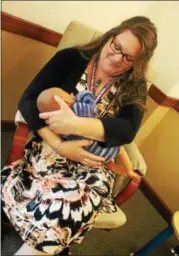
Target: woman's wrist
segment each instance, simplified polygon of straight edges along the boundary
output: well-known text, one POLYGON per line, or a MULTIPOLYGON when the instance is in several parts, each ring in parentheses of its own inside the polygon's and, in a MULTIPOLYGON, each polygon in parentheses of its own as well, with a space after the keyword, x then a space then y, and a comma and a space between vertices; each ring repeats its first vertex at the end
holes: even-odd
POLYGON ((82 118, 78 116, 76 116, 71 119, 69 125, 68 123, 71 132, 68 134, 72 134, 75 135, 80 136, 81 134, 80 126, 78 125, 80 121, 81 123, 82 118))
POLYGON ((96 118, 84 117, 78 117, 77 122, 76 120, 76 125, 74 129, 73 135, 82 136, 89 139, 96 140, 102 142, 104 142, 104 128, 102 123, 100 119, 96 118))
POLYGON ((54 148, 53 146, 53 150, 58 154, 60 153, 63 143, 63 140, 59 140, 56 144, 54 148))

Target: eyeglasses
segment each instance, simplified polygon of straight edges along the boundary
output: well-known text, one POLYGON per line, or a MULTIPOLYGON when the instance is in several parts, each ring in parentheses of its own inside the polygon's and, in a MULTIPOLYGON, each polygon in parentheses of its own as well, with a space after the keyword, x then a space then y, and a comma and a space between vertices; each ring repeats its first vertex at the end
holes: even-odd
POLYGON ((128 54, 124 54, 122 51, 121 46, 115 42, 115 36, 114 36, 110 44, 110 46, 114 54, 121 54, 123 59, 123 62, 128 66, 132 66, 134 62, 133 58, 129 55, 128 54))

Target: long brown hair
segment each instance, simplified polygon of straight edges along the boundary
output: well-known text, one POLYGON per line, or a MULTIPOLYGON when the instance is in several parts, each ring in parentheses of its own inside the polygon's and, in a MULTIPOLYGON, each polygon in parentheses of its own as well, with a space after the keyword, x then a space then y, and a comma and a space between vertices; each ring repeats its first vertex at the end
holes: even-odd
POLYGON ((131 70, 126 72, 121 75, 115 77, 114 81, 117 91, 114 102, 116 106, 120 104, 121 106, 127 104, 132 104, 134 103, 141 108, 139 109, 145 110, 145 106, 147 95, 147 83, 145 75, 149 61, 152 56, 157 45, 157 31, 155 25, 151 22, 149 18, 142 16, 136 16, 123 21, 120 25, 113 28, 95 40, 85 45, 76 47, 80 50, 80 52, 83 56, 88 59, 95 58, 99 58, 102 49, 109 39, 125 31, 126 30, 130 30, 138 39, 142 47, 140 54, 131 70))

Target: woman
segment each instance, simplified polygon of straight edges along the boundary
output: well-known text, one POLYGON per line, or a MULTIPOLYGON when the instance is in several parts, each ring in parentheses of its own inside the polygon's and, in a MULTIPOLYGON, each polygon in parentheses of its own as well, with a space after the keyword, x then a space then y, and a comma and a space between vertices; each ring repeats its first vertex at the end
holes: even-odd
POLYGON ((130 142, 134 139, 143 118, 147 93, 147 88, 145 76, 147 65, 157 45, 157 37, 155 25, 147 17, 137 16, 122 22, 120 26, 113 28, 95 41, 84 46, 65 49, 57 53, 43 68, 31 83, 24 93, 19 103, 19 110, 33 132, 35 136, 26 146, 24 158, 19 161, 5 167, 3 171, 5 177, 2 191, 4 211, 21 236, 25 243, 39 251, 54 255, 61 252, 69 245, 74 242, 80 243, 86 232, 90 230, 101 211, 112 212, 117 210, 112 197, 112 189, 115 176, 104 164, 104 158, 89 153, 83 147, 89 145, 95 139, 101 146, 108 147, 119 146, 130 142), (38 95, 44 90, 52 87, 59 87, 75 96, 79 91, 89 89, 94 93, 99 115, 98 118, 84 118, 76 116, 62 99, 56 98, 62 110, 39 114, 36 103, 38 95), (87 140, 73 141, 63 141, 58 134, 65 135, 71 134, 82 136, 87 140))

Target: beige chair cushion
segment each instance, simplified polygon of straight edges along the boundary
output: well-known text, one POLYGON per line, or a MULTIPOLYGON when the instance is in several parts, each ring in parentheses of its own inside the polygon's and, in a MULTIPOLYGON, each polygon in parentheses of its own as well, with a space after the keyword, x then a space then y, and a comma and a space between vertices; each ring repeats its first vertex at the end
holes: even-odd
POLYGON ((127 220, 126 216, 122 210, 118 207, 117 208, 117 212, 113 213, 109 213, 103 212, 97 219, 94 225, 94 228, 108 229, 117 228, 125 224, 127 220))
POLYGON ((178 240, 179 240, 179 211, 178 211, 176 212, 175 212, 172 218, 172 224, 174 231, 175 234, 178 240))
POLYGON ((83 44, 88 43, 92 41, 102 34, 97 30, 90 27, 84 24, 77 21, 72 21, 67 27, 59 44, 57 48, 57 51, 65 48, 83 44))
POLYGON ((145 175, 147 170, 147 166, 145 161, 137 146, 135 142, 134 141, 129 144, 126 144, 124 145, 125 149, 126 150, 131 161, 132 162, 133 170, 138 170, 141 174, 142 175, 144 176, 145 175))

